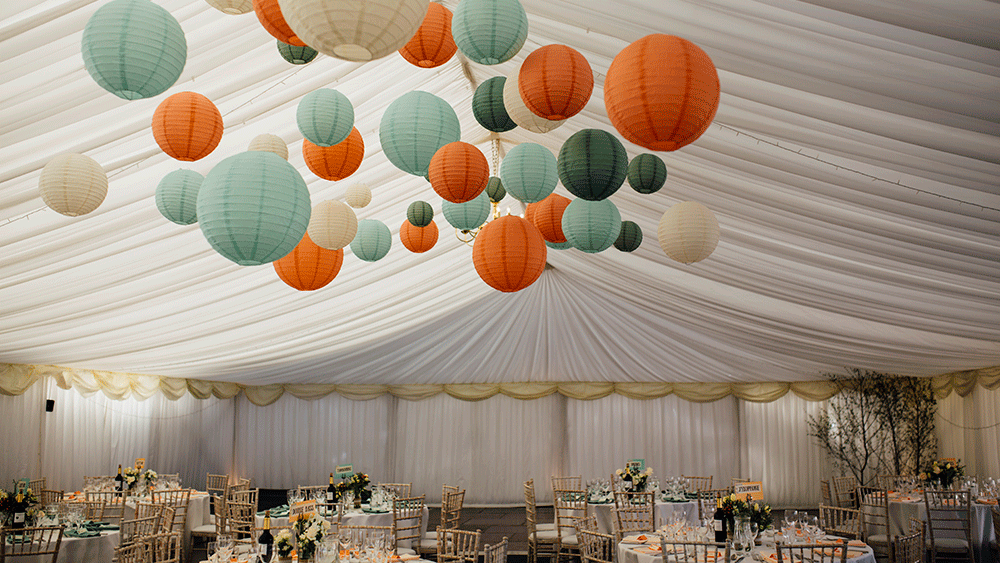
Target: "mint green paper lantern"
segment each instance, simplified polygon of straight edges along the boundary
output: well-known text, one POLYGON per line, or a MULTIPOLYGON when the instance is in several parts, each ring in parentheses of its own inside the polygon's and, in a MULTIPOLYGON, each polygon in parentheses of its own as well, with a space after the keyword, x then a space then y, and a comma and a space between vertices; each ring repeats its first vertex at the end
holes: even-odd
POLYGON ((303 97, 297 107, 296 118, 299 129, 306 139, 321 147, 329 147, 344 141, 350 134, 354 126, 355 118, 353 105, 345 95, 335 90, 322 88, 311 92, 303 97))
POLYGON ((533 143, 521 143, 508 152, 500 167, 499 176, 506 191, 515 198, 525 203, 531 203, 541 201, 553 192, 558 181, 556 158, 549 149, 541 145, 533 143))
POLYGON ((407 220, 413 225, 417 227, 425 227, 432 222, 434 215, 431 205, 427 202, 418 200, 411 203, 407 210, 407 220))
POLYGON ((460 122, 453 108, 444 100, 432 94, 421 91, 413 91, 403 95, 388 106, 380 122, 380 143, 387 158, 398 168, 410 174, 426 177, 430 161, 438 149, 450 143, 459 141, 461 137, 460 122))
POLYGON ((296 46, 285 43, 279 40, 276 40, 278 50, 282 57, 290 63, 297 65, 303 65, 309 63, 317 56, 318 52, 314 49, 308 46, 296 46))
POLYGON ((485 190, 489 198, 492 203, 499 203, 506 195, 506 191, 499 177, 493 176, 489 178, 489 179, 485 190))
POLYGON ((510 117, 505 107, 503 99, 503 90, 506 79, 504 76, 497 76, 487 80, 478 86, 474 94, 472 104, 474 116, 479 123, 487 130, 499 133, 514 129, 518 126, 510 117))
POLYGON ((391 248, 392 236, 390 230, 383 222, 372 219, 366 219, 358 222, 358 228, 356 236, 350 245, 352 251, 359 259, 370 262, 374 262, 384 258, 391 248))
POLYGON ((545 241, 545 244, 550 248, 558 250, 565 250, 573 248, 572 242, 567 241, 560 243, 556 243, 548 241, 545 241))
POLYGON ((596 253, 604 250, 611 246, 617 239, 620 233, 622 221, 617 207, 609 200, 592 201, 581 199, 574 199, 564 210, 562 221, 563 234, 574 247, 588 253, 596 253))
POLYGON ((584 129, 570 136, 560 150, 558 160, 558 173, 561 183, 576 197, 593 201, 603 200, 615 193, 624 182, 628 167, 628 155, 623 145, 613 134, 597 129, 584 129))
POLYGON ((511 59, 517 54, 525 42, 528 32, 528 20, 524 8, 518 0, 462 0, 455 9, 452 21, 452 34, 458 49, 471 60, 484 65, 495 65, 511 59))
POLYGON ((622 221, 620 233, 614 244, 617 249, 624 252, 632 252, 640 246, 643 238, 643 234, 641 228, 634 222, 626 220, 622 221))
POLYGON ((157 208, 165 218, 179 225, 189 225, 197 222, 197 197, 205 177, 195 171, 181 169, 168 173, 159 183, 155 192, 155 200, 157 208))
POLYGON ((310 195, 304 180, 295 167, 274 153, 263 151, 247 151, 224 159, 211 170, 202 184, 197 201, 197 215, 201 230, 212 247, 225 257, 243 266, 262 265, 284 257, 300 242, 307 229, 311 213, 310 195))
POLYGON ((644 194, 655 193, 663 186, 667 177, 667 169, 662 159, 655 154, 645 153, 637 156, 629 163, 627 177, 630 186, 637 192, 644 194))
POLYGON ((167 10, 149 0, 114 0, 97 9, 88 21, 82 35, 81 51, 86 70, 101 87, 123 99, 133 100, 153 97, 167 90, 177 81, 186 63, 187 51, 186 39, 179 23, 167 10))
POLYGON ((461 203, 453 203, 443 199, 442 212, 446 220, 455 228, 461 231, 472 231, 485 223, 489 216, 491 206, 488 195, 484 191, 475 198, 467 202, 461 203))

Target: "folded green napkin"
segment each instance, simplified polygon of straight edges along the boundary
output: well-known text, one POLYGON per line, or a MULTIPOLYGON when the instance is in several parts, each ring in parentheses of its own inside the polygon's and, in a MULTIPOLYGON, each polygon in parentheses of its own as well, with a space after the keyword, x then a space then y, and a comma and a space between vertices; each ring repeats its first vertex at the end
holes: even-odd
POLYGON ((82 525, 89 530, 100 530, 104 526, 110 525, 108 522, 92 521, 87 521, 82 525))
POLYGON ((32 537, 30 535, 20 534, 13 534, 7 536, 7 543, 11 544, 20 543, 29 543, 32 541, 32 537))
MULTIPOLYGON (((289 507, 286 505, 279 505, 281 506, 274 507, 270 509, 271 517, 283 517, 288 516, 289 512, 289 507)), ((262 517, 265 515, 265 511, 258 511, 256 515, 262 517)))
POLYGON ((76 538, 84 538, 95 537, 100 536, 100 532, 92 530, 82 530, 78 531, 74 530, 67 530, 63 533, 65 537, 76 538))

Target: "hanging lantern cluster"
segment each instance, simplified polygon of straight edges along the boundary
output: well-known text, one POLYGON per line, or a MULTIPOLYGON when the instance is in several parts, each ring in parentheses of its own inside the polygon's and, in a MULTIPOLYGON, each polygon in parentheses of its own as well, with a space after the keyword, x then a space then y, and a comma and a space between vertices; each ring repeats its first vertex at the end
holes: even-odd
POLYGON ((554 193, 536 203, 529 204, 525 218, 532 222, 539 230, 546 242, 557 243, 566 243, 567 239, 563 232, 562 225, 562 220, 565 210, 571 201, 565 197, 554 193))
POLYGON ((616 192, 624 182, 627 173, 628 157, 624 147, 612 134, 596 129, 585 129, 573 134, 563 145, 558 156, 558 173, 560 181, 575 196, 584 199, 594 201, 604 200, 616 192))
POLYGON ((491 207, 488 195, 484 191, 470 201, 462 203, 454 203, 446 201, 442 202, 442 212, 447 222, 460 231, 467 232, 475 230, 484 224, 489 217, 491 207))
POLYGON ((663 186, 667 177, 667 170, 663 161, 658 156, 648 153, 637 155, 628 165, 627 179, 630 185, 637 193, 646 194, 655 193, 663 186))
POLYGON ((518 78, 518 89, 523 103, 533 114, 548 120, 565 120, 579 113, 585 106, 591 95, 594 85, 593 72, 585 57, 576 50, 564 45, 549 45, 540 48, 528 55, 520 67, 518 78))
POLYGON ((297 106, 296 119, 299 130, 307 140, 321 147, 329 147, 340 143, 346 139, 354 127, 354 109, 348 98, 337 90, 322 88, 309 93, 302 98, 297 106))
POLYGON ((433 209, 430 204, 424 201, 415 201, 408 206, 407 213, 407 220, 413 225, 417 227, 425 227, 432 222, 434 215, 433 209))

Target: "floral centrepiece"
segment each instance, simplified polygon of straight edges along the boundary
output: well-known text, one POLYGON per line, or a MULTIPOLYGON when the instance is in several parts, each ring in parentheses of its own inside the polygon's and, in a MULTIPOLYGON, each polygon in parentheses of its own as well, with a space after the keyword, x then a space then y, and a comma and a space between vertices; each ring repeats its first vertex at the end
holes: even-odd
POLYGON ((920 475, 921 479, 930 484, 934 482, 940 482, 941 488, 947 488, 951 487, 956 478, 964 475, 965 467, 961 465, 960 460, 953 462, 943 461, 936 461, 920 475))
POLYGON ((367 473, 355 473, 339 483, 335 486, 336 490, 335 496, 338 501, 343 497, 343 493, 350 491, 353 493, 355 502, 368 500, 372 494, 367 488, 370 484, 370 479, 367 473))
POLYGON ((762 531, 770 528, 773 524, 773 519, 770 507, 769 505, 762 505, 758 502, 753 501, 749 495, 747 495, 746 501, 741 503, 742 507, 737 513, 737 515, 747 517, 750 522, 757 524, 758 530, 762 531))
POLYGON ((645 491, 648 478, 654 473, 651 467, 641 471, 638 466, 629 466, 624 469, 617 469, 615 474, 625 482, 630 483, 626 487, 635 492, 645 491))
POLYGON ((314 514, 310 513, 301 516, 295 520, 292 527, 297 545, 296 550, 299 561, 308 560, 313 560, 317 547, 322 540, 325 534, 329 531, 330 523, 326 520, 314 514))
POLYGON ((133 492, 137 490, 142 491, 152 489, 155 485, 158 475, 155 471, 149 469, 143 470, 136 469, 135 467, 127 467, 122 472, 128 491, 133 492))
POLYGON ((294 549, 294 537, 290 529, 284 528, 278 533, 275 540, 275 547, 279 558, 291 558, 291 555, 294 549))
MULTIPOLYGON (((24 524, 29 525, 34 521, 40 509, 40 501, 36 494, 28 487, 23 494, 19 496, 17 492, 11 492, 0 489, 0 513, 4 513, 4 519, 11 518, 14 513, 23 510, 27 520, 24 524)), ((0 525, 6 525, 10 523, 0 520, 0 525)))

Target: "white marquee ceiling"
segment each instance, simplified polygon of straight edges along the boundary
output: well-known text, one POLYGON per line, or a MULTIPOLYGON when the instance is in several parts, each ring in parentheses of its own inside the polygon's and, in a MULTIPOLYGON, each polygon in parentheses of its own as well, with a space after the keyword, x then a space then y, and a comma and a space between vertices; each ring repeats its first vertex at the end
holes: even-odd
MULTIPOLYGON (((6 1, 0 9, 0 120, 0 361, 244 382, 430 383, 526 381, 773 381, 817 379, 822 372, 852 365, 921 376, 1000 363, 1000 4, 983 1, 710 0, 523 1, 531 24, 528 42, 516 59, 495 67, 470 65, 473 81, 509 73, 538 46, 561 42, 582 51, 597 74, 594 94, 584 111, 545 136, 516 129, 503 135, 507 151, 517 142, 540 142, 556 153, 566 137, 584 127, 614 131, 604 111, 602 83, 610 61, 626 44, 654 31, 682 36, 703 47, 718 67, 723 94, 715 122, 698 141, 674 153, 660 153, 670 171, 666 186, 655 195, 640 195, 625 186, 611 198, 624 218, 639 223, 646 238, 635 253, 548 250, 548 268, 536 284, 517 294, 500 294, 478 279, 469 247, 456 240, 440 212, 441 202, 425 180, 399 171, 380 153, 378 123, 387 104, 409 90, 426 90, 448 100, 462 120, 462 138, 490 153, 490 142, 470 111, 473 89, 457 57, 439 69, 417 69, 397 55, 363 65, 321 56, 302 68, 285 63, 253 14, 226 16, 201 0, 155 0, 176 16, 186 34, 190 57, 179 81, 163 95, 128 103, 101 89, 85 71, 80 53, 81 29, 103 0, 6 1), (386 259, 364 263, 347 252, 338 278, 318 292, 296 292, 278 279, 271 266, 239 267, 211 249, 197 225, 181 227, 162 218, 154 203, 155 186, 169 171, 187 167, 203 174, 265 132, 279 135, 289 144, 290 160, 307 180, 313 203, 342 197, 347 187, 361 181, 372 187, 374 201, 357 216, 383 220, 397 237, 386 259), (299 98, 318 87, 334 87, 352 100, 367 152, 360 171, 340 183, 320 180, 305 167, 294 115, 299 98), (202 161, 181 164, 162 153, 151 136, 150 117, 164 97, 188 89, 213 99, 226 119, 219 148, 202 161), (95 213, 75 219, 45 209, 36 187, 45 162, 65 152, 81 152, 101 162, 111 179, 108 197, 95 213), (713 209, 721 226, 721 243, 709 260, 684 266, 667 258, 656 243, 657 221, 670 204, 693 199, 713 209), (397 238, 409 202, 432 201, 442 236, 434 250, 411 255, 397 238)), ((625 141, 631 157, 645 151, 625 141)), ((500 207, 522 208, 508 196, 500 207)))

